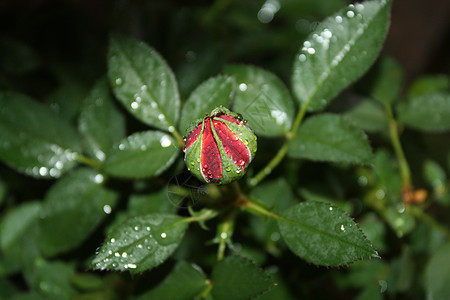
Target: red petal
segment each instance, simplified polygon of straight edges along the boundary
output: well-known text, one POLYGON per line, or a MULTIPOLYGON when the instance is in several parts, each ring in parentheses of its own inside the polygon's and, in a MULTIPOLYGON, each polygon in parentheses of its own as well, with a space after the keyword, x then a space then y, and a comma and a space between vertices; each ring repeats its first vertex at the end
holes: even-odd
POLYGON ((233 117, 228 115, 219 115, 221 116, 217 116, 217 117, 222 119, 225 120, 238 124, 242 123, 233 117))
POLYGON ((219 150, 216 142, 213 135, 210 122, 210 118, 206 118, 202 139, 202 151, 201 156, 202 172, 208 182, 218 182, 218 179, 222 178, 222 164, 219 150))
POLYGON ((250 158, 248 149, 240 139, 238 135, 230 130, 224 122, 215 120, 213 122, 214 128, 228 156, 233 159, 234 163, 238 166, 240 166, 243 171, 245 166, 249 162, 250 158))
POLYGON ((190 147, 198 138, 198 137, 201 132, 202 127, 202 123, 199 124, 199 125, 192 130, 189 134, 188 138, 187 138, 185 146, 183 150, 186 151, 186 149, 190 147))

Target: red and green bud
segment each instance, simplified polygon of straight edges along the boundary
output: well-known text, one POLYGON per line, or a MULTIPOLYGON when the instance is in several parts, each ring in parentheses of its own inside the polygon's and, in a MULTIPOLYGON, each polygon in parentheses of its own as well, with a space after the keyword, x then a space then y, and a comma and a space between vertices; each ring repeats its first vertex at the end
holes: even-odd
POLYGON ((210 115, 191 124, 187 131, 187 137, 184 149, 186 167, 199 179, 208 183, 227 184, 242 177, 245 173, 248 166, 254 157, 257 149, 257 138, 251 129, 245 124, 240 115, 234 113, 223 107, 218 107, 212 111, 210 115))

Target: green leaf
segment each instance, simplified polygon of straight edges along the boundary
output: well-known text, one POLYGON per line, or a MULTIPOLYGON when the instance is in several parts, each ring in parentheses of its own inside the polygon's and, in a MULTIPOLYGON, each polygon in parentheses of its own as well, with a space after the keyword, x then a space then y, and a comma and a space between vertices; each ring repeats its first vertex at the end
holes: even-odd
POLYGON ((408 92, 408 97, 411 98, 421 95, 426 94, 437 92, 441 92, 444 93, 450 91, 450 76, 441 74, 436 74, 432 75, 428 75, 422 76, 417 79, 412 83, 408 92))
POLYGON ((79 119, 78 127, 83 139, 83 143, 88 154, 92 157, 100 161, 104 160, 107 154, 115 143, 119 142, 125 136, 125 123, 124 118, 114 105, 109 91, 109 87, 105 78, 98 81, 84 101, 82 107, 79 119))
MULTIPOLYGON (((409 210, 405 210, 404 204, 400 204, 397 208, 390 206, 386 209, 384 213, 384 217, 388 223, 394 231, 399 238, 400 238, 412 231, 415 227, 416 222, 413 214, 409 210)), ((380 198, 376 200, 381 200, 380 198)))
MULTIPOLYGON (((250 192, 250 196, 265 204, 272 212, 280 212, 297 203, 292 192, 290 187, 284 178, 279 178, 281 179, 265 182, 257 186, 250 192)), ((250 225, 252 229, 252 235, 260 241, 264 243, 269 242, 276 242, 281 238, 275 220, 252 215, 250 219, 250 225)))
POLYGON ((29 286, 51 299, 73 299, 77 292, 70 282, 71 278, 75 274, 73 267, 60 261, 48 262, 40 258, 35 260, 32 270, 24 275, 29 286))
POLYGON ((386 104, 390 104, 394 102, 397 98, 401 90, 404 74, 401 65, 394 59, 390 57, 383 57, 375 66, 375 70, 377 74, 376 78, 371 82, 372 86, 371 91, 371 95, 376 99, 386 104))
POLYGON ((177 84, 176 80, 170 68, 161 56, 152 48, 141 42, 118 35, 113 35, 110 40, 110 45, 108 55, 108 76, 115 95, 128 111, 138 119, 147 124, 164 130, 173 131, 179 115, 180 102, 177 84))
POLYGON ((357 260, 379 256, 352 219, 344 212, 328 204, 317 202, 304 202, 286 210, 278 221, 281 234, 288 246, 296 255, 308 261, 317 265, 330 266, 337 266, 346 265, 357 260))
POLYGON ((158 175, 168 168, 174 161, 179 152, 173 137, 163 132, 157 131, 136 132, 123 140, 112 149, 104 162, 103 169, 108 174, 119 177, 134 178, 140 178, 154 176, 158 175))
POLYGON ((290 94, 283 82, 276 76, 272 73, 257 67, 244 65, 230 65, 225 67, 224 73, 235 76, 237 85, 236 94, 232 107, 234 111, 241 114, 248 121, 248 125, 259 135, 269 137, 284 136, 291 128, 294 116, 294 105, 290 94))
POLYGON ((130 216, 138 216, 153 213, 175 213, 178 208, 176 204, 172 202, 168 195, 169 191, 165 188, 163 188, 158 191, 152 193, 146 194, 133 194, 129 197, 127 211, 130 216))
POLYGON ((261 269, 256 266, 253 262, 245 258, 236 256, 230 256, 218 262, 214 267, 212 273, 213 288, 211 292, 213 297, 215 300, 230 299, 234 299, 234 300, 254 298, 268 291, 273 285, 271 278, 261 269))
POLYGON ((17 170, 36 177, 58 177, 76 164, 77 152, 80 152, 80 147, 77 135, 73 128, 66 122, 60 118, 46 107, 24 95, 10 92, 2 92, 0 96, 0 159, 17 170))
POLYGON ((438 251, 434 253, 427 265, 425 271, 425 286, 427 293, 427 299, 450 299, 450 285, 448 284, 450 281, 450 242, 448 242, 440 247, 438 251))
POLYGON ((361 101, 354 107, 350 110, 344 113, 343 115, 345 119, 350 121, 365 131, 373 133, 381 132, 386 134, 388 131, 388 122, 386 114, 382 106, 378 103, 370 98, 366 98, 361 101))
POLYGON ((450 93, 431 93, 429 94, 423 94, 413 98, 409 101, 398 106, 397 109, 399 115, 398 119, 407 126, 419 130, 427 132, 438 132, 445 131, 450 129, 450 93))
POLYGON ((355 5, 351 4, 346 8, 327 18, 312 32, 295 58, 292 79, 293 92, 299 102, 303 106, 308 106, 308 111, 316 111, 321 110, 327 106, 329 102, 345 88, 360 77, 372 64, 380 51, 388 29, 390 13, 391 0, 382 0, 380 1, 366 1, 355 5))
POLYGON ((80 84, 70 82, 63 84, 54 90, 51 94, 47 96, 45 101, 51 110, 66 120, 74 121, 77 117, 80 111, 83 100, 87 96, 87 91, 86 87, 80 84))
POLYGON ((91 169, 78 169, 78 170, 62 178, 51 187, 45 197, 41 213, 41 218, 40 222, 41 234, 40 246, 44 254, 51 256, 65 252, 76 247, 88 237, 100 223, 106 215, 110 213, 112 208, 114 208, 117 200, 117 194, 102 185, 104 179, 102 175, 91 169))
POLYGON ((370 164, 372 159, 372 154, 370 146, 366 136, 363 131, 339 116, 330 114, 323 114, 308 118, 299 129, 295 138, 291 140, 288 146, 288 155, 295 158, 303 158, 312 160, 366 164, 370 164))
POLYGON ((213 109, 219 106, 229 107, 232 98, 234 93, 235 83, 233 77, 223 76, 218 76, 209 79, 197 87, 192 93, 183 107, 181 115, 179 128, 182 133, 184 133, 192 122, 205 116, 205 114, 209 114, 213 109))
POLYGON ((136 274, 152 268, 164 262, 177 248, 187 228, 187 222, 181 217, 175 215, 165 214, 150 214, 148 215, 135 217, 128 220, 114 228, 92 262, 92 266, 96 269, 101 270, 112 270, 123 271, 128 270, 132 273, 136 274))
POLYGON ((0 244, 3 251, 19 241, 30 226, 38 219, 41 207, 41 203, 34 201, 32 202, 28 202, 21 205, 10 211, 5 215, 0 224, 0 244))
POLYGON ((174 299, 181 300, 188 300, 195 299, 195 296, 199 295, 207 286, 207 278, 199 266, 182 261, 179 261, 170 274, 155 288, 137 298, 137 300, 155 299, 164 300, 170 300, 174 299))

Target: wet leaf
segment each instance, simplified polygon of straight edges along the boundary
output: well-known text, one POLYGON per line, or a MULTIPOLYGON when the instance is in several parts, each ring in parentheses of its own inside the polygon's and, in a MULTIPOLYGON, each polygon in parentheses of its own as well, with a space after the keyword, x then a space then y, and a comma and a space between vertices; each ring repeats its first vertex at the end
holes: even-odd
POLYGON ((174 299, 181 300, 186 300, 197 299, 194 297, 198 295, 207 287, 207 278, 199 266, 182 261, 179 261, 170 274, 155 288, 137 298, 137 300, 153 299, 168 300, 174 299))
POLYGON ((109 92, 109 87, 105 78, 98 81, 84 101, 81 110, 81 114, 79 118, 79 130, 82 136, 84 145, 86 150, 91 157, 100 161, 104 160, 107 154, 115 143, 119 142, 125 136, 125 125, 124 118, 114 105, 112 98, 109 92))
POLYGON ((261 269, 256 266, 252 261, 242 257, 230 256, 218 262, 213 268, 212 275, 213 287, 211 293, 215 300, 230 299, 241 300, 254 298, 268 291, 273 285, 271 278, 261 269))
POLYGON ((158 175, 168 168, 174 161, 179 152, 179 148, 176 147, 176 143, 172 136, 160 131, 146 131, 133 134, 115 145, 104 162, 103 169, 108 174, 119 177, 134 178, 140 178, 154 176, 158 175))
POLYGON ((115 206, 117 199, 117 194, 102 185, 104 180, 103 175, 91 169, 78 169, 78 170, 62 178, 51 187, 45 197, 41 213, 41 218, 40 222, 41 234, 40 246, 43 253, 49 256, 53 256, 67 251, 76 247, 85 240, 111 211, 115 206))
POLYGON ((46 107, 24 95, 10 92, 2 92, 0 96, 0 159, 12 167, 21 172, 37 177, 58 177, 63 173, 70 169, 76 164, 75 160, 80 149, 76 132, 66 121, 61 119, 46 107))
POLYGON ((427 293, 427 299, 450 299, 450 285, 447 283, 450 282, 450 243, 448 242, 440 247, 437 252, 433 254, 426 267, 425 272, 425 286, 427 293))
POLYGON ((361 101, 354 107, 350 110, 344 113, 343 115, 345 119, 350 121, 365 131, 372 133, 378 133, 376 132, 387 133, 388 131, 388 122, 386 114, 381 104, 371 99, 367 98, 361 101))
POLYGON ((440 132, 450 130, 450 93, 432 93, 428 94, 424 94, 413 98, 406 103, 403 103, 397 107, 399 121, 403 123, 407 126, 415 129, 427 132, 440 132))
POLYGON ((132 39, 117 35, 113 35, 110 40, 110 45, 108 55, 108 76, 115 95, 128 111, 138 119, 147 124, 164 130, 173 131, 179 115, 180 101, 176 80, 170 68, 161 56, 154 49, 143 43, 132 39))
POLYGON ((290 141, 288 149, 288 155, 295 158, 303 158, 313 160, 351 163, 370 164, 372 159, 372 152, 367 138, 363 131, 339 116, 330 114, 323 114, 308 118, 299 129, 295 138, 290 141))
POLYGON ((401 65, 394 59, 390 57, 382 57, 376 65, 375 70, 377 74, 376 78, 372 80, 371 85, 372 85, 371 94, 374 98, 386 104, 393 103, 397 98, 401 90, 404 74, 401 65))
POLYGON ((175 213, 179 206, 171 200, 168 195, 169 191, 165 188, 163 188, 158 191, 153 192, 148 194, 134 194, 130 196, 128 202, 127 213, 131 216, 135 216, 144 215, 152 213, 175 213))
POLYGON ((25 278, 28 285, 42 294, 51 299, 73 299, 77 292, 70 282, 71 278, 75 274, 73 267, 65 263, 59 261, 51 262, 44 261, 41 257, 34 262, 34 266, 25 274, 25 278))
POLYGON ((435 74, 433 75, 424 75, 415 80, 411 85, 408 92, 408 97, 411 98, 421 95, 426 94, 437 92, 441 92, 444 93, 450 91, 450 76, 442 74, 435 74))
POLYGON ((278 220, 278 224, 283 238, 289 247, 295 254, 309 262, 319 265, 328 266, 335 266, 346 265, 352 262, 366 258, 377 257, 378 255, 352 219, 345 213, 337 208, 324 203, 314 202, 304 202, 286 210, 282 215, 282 219, 278 220))
POLYGON ((237 85, 235 98, 232 105, 233 111, 241 114, 248 122, 248 124, 258 135, 270 137, 284 136, 291 128, 294 116, 294 105, 290 94, 283 82, 274 74, 257 67, 245 65, 227 65, 224 71, 226 74, 235 76, 237 85))
POLYGON ((226 76, 218 76, 209 79, 200 85, 192 92, 184 106, 181 115, 179 129, 180 127, 180 132, 184 134, 191 123, 205 116, 205 114, 209 114, 213 109, 220 106, 229 107, 231 101, 234 93, 235 84, 233 78, 226 76))
POLYGON ((41 207, 40 202, 34 201, 32 202, 28 202, 16 207, 15 209, 8 212, 4 217, 1 222, 0 227, 0 244, 3 251, 19 241, 30 226, 38 219, 41 207))
POLYGON ((387 0, 380 1, 366 1, 353 5, 353 4, 326 19, 312 32, 295 58, 292 79, 293 93, 302 106, 307 105, 309 111, 318 111, 326 107, 330 101, 344 89, 356 80, 372 65, 380 50, 386 35, 389 23, 391 1, 387 0))
POLYGON ((92 267, 99 270, 112 270, 123 271, 128 270, 134 274, 143 272, 156 266, 162 263, 175 251, 182 239, 187 228, 187 222, 181 217, 169 214, 156 214, 134 217, 115 227, 112 231, 92 262, 92 267))
MULTIPOLYGON (((271 211, 280 212, 297 203, 289 185, 282 177, 281 179, 261 183, 261 184, 257 186, 251 191, 250 196, 257 199, 268 207, 269 207, 271 211)), ((277 242, 280 238, 280 234, 275 220, 252 215, 250 219, 250 224, 254 237, 263 243, 270 242, 277 242)))

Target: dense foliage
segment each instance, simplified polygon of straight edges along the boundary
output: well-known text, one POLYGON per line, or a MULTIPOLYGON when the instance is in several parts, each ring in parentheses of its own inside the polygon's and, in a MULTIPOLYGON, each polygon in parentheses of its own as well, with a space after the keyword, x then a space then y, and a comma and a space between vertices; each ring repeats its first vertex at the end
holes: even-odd
MULTIPOLYGON (((33 49, 15 40, 3 40, 4 63, 0 68, 0 261, 0 299, 317 299, 450 298, 450 246, 446 215, 450 202, 449 180, 450 78, 444 75, 428 75, 416 79, 412 84, 404 88, 402 67, 395 59, 379 54, 389 29, 391 0, 373 0, 347 5, 339 1, 267 1, 256 9, 254 4, 217 2, 211 7, 196 6, 177 11, 175 3, 144 4, 141 12, 128 8, 141 17, 155 17, 154 22, 148 21, 151 45, 128 35, 111 32, 101 52, 106 65, 90 64, 90 59, 83 60, 84 66, 42 65, 33 49), (226 185, 204 184, 187 170, 197 162, 193 156, 185 163, 183 149, 190 124, 221 105, 239 113, 258 137, 257 153, 243 178, 226 185), (51 80, 36 89, 33 84, 38 69, 52 73, 62 84, 49 94, 45 87, 55 87, 51 80), (155 36, 166 14, 171 16, 163 40, 172 42, 164 46, 155 36), (286 23, 268 27, 278 12, 286 23), (208 28, 201 36, 193 34, 197 28, 208 28)), ((107 30, 120 31, 119 22, 107 30)), ((228 172, 243 172, 232 168, 228 172)))

